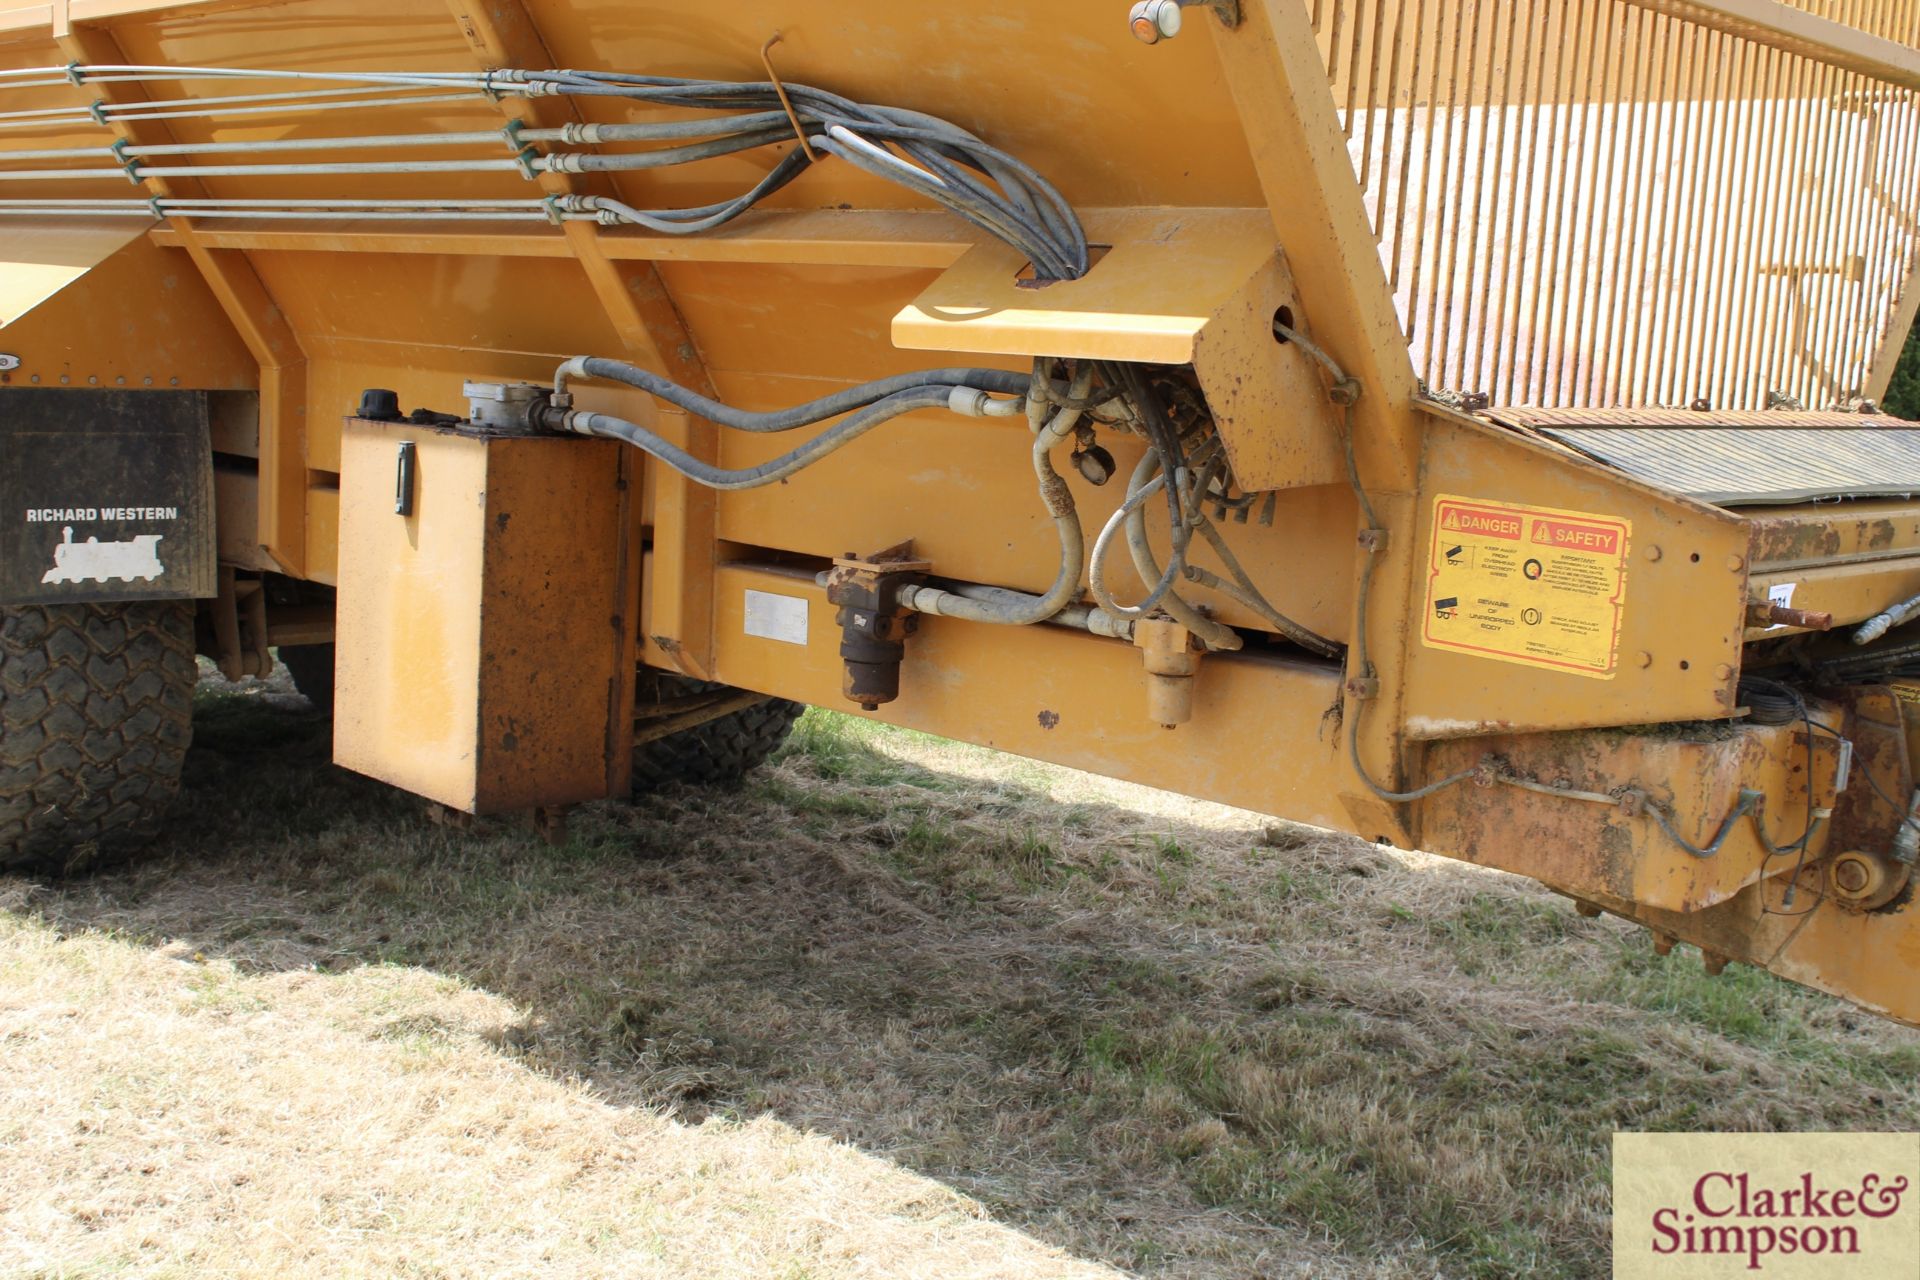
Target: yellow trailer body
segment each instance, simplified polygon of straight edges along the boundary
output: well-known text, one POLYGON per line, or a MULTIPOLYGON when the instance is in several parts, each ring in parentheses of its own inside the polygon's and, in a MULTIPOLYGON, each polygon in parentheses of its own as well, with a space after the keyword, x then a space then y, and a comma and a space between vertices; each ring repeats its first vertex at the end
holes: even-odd
POLYGON ((0 389, 206 391, 222 590, 202 603, 202 646, 234 674, 265 670, 269 644, 341 644, 339 760, 473 812, 564 804, 625 789, 625 750, 744 704, 732 693, 648 704, 648 672, 823 706, 1514 871, 1676 938, 1920 1025, 1920 928, 1912 911, 1920 645, 1898 607, 1920 596, 1920 428, 1875 411, 1920 299, 1920 19, 1905 5, 1808 0, 1547 0, 1521 5, 1275 0, 670 5, 542 0, 53 0, 0 13, 0 389), (782 411, 887 379, 897 388, 788 429, 782 411), (398 699, 444 693, 430 734, 398 699), (889 416, 841 441, 833 433, 879 404, 889 416))

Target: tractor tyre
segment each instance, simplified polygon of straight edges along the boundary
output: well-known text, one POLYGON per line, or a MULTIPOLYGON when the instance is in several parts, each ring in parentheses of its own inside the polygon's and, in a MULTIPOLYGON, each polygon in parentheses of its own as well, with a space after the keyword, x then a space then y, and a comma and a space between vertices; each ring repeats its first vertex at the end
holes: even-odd
MULTIPOLYGON (((634 749, 632 786, 636 795, 673 782, 701 785, 734 784, 763 763, 782 745, 805 706, 779 697, 770 699, 639 746, 634 749)), ((650 671, 642 673, 640 696, 647 697, 651 681, 652 695, 661 698, 682 697, 689 694, 725 690, 730 686, 671 674, 650 671)))
POLYGON ((154 837, 176 793, 191 737, 193 693, 197 678, 192 601, 0 606, 0 869, 67 875, 125 859, 154 837))

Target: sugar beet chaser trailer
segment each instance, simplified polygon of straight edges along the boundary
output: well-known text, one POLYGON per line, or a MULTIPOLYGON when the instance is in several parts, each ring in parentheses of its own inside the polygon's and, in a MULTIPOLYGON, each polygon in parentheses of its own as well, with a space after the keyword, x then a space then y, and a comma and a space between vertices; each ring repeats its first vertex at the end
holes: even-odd
POLYGON ((195 649, 238 677, 283 661, 335 710, 335 760, 465 812, 556 811, 662 776, 720 777, 752 766, 809 702, 1511 870, 1676 939, 1920 1024, 1920 914, 1912 909, 1920 671, 1920 429, 1873 411, 1920 298, 1912 277, 1920 199, 1920 11, 1907 2, 1724 0, 1337 1, 595 4, 556 0, 53 0, 0 10, 0 863, 71 867, 127 847, 162 814, 186 746, 195 649))

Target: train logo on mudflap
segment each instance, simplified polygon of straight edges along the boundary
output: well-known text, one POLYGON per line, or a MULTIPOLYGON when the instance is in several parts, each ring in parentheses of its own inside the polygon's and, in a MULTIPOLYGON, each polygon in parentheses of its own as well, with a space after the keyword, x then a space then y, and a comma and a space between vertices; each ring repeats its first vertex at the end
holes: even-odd
POLYGON ((164 534, 140 534, 127 541, 101 542, 96 536, 78 543, 73 540, 73 527, 63 527, 63 542, 54 548, 54 567, 43 574, 42 583, 80 582, 89 581, 104 583, 114 579, 152 581, 165 571, 157 555, 157 545, 164 534))

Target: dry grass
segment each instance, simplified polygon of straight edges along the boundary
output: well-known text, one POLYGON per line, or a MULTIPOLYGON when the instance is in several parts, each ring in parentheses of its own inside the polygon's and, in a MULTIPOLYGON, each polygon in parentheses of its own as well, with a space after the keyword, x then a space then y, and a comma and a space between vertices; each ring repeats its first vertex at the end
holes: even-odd
POLYGON ((905 1275, 1423 1276, 1596 1275, 1606 1270, 1606 1139, 1615 1128, 1913 1128, 1920 1117, 1920 1037, 1744 969, 1707 980, 1690 952, 1657 962, 1640 937, 1509 878, 992 754, 813 712, 784 758, 734 793, 678 792, 584 812, 559 850, 505 823, 462 835, 428 824, 407 798, 325 766, 325 726, 257 690, 204 698, 181 819, 156 860, 135 871, 59 886, 11 885, 0 928, 0 1270, 26 1275, 905 1275))

